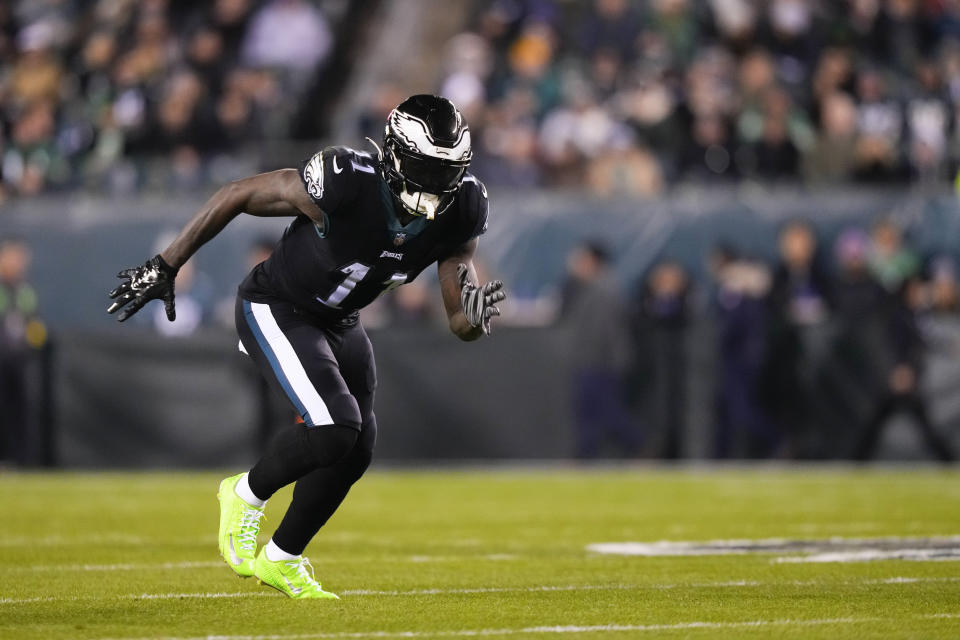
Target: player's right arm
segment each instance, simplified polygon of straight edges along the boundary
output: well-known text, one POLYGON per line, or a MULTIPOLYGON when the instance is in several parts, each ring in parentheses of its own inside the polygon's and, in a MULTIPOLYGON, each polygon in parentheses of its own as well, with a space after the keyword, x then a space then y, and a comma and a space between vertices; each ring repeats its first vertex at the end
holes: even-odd
POLYGON ((178 270, 201 246, 213 238, 231 221, 241 213, 262 217, 276 217, 304 215, 323 225, 323 214, 305 189, 298 171, 294 169, 283 169, 235 181, 220 188, 191 219, 167 248, 141 266, 121 271, 117 276, 127 280, 108 294, 114 301, 108 309, 108 314, 120 310, 118 321, 124 321, 153 299, 163 299, 169 321, 175 319, 174 294, 174 281, 178 270))
POLYGON ((262 217, 280 217, 304 214, 319 224, 323 225, 323 216, 320 209, 311 199, 304 188, 297 169, 281 169, 232 182, 219 189, 194 216, 173 241, 160 255, 173 269, 179 269, 201 246, 214 237, 232 220, 241 213, 262 217))

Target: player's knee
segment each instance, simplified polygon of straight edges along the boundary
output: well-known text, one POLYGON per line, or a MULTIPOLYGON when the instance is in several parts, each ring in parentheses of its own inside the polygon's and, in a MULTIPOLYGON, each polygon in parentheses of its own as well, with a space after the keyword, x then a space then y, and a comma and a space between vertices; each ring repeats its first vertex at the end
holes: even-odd
POLYGON ((344 393, 324 399, 332 422, 334 424, 353 428, 355 430, 359 430, 362 421, 361 414, 356 398, 352 395, 347 393, 344 393))
POLYGON ((376 436, 376 424, 372 420, 364 423, 363 429, 354 447, 349 456, 349 464, 352 481, 355 482, 363 475, 371 463, 373 455, 376 436))
POLYGON ((307 441, 311 453, 317 465, 321 467, 330 466, 344 459, 355 447, 360 433, 353 427, 336 424, 306 428, 307 441))

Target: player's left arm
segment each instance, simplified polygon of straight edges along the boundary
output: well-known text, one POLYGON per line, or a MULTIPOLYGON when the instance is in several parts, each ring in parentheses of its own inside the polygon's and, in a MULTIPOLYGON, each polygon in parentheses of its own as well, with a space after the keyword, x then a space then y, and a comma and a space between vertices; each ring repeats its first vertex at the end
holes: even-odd
POLYGON ((477 238, 472 238, 438 263, 438 273, 443 301, 451 331, 463 341, 473 341, 485 334, 490 335, 492 318, 501 314, 496 304, 505 299, 502 282, 498 280, 481 285, 477 285, 477 276, 472 261, 478 243, 477 238))

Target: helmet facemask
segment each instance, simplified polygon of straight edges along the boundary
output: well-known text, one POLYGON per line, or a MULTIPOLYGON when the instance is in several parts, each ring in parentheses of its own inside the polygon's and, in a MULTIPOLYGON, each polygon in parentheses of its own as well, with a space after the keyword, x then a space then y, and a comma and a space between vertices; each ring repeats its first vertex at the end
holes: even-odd
POLYGON ((407 211, 412 214, 425 216, 430 220, 443 213, 452 203, 470 161, 454 161, 429 156, 406 149, 389 137, 385 142, 383 164, 388 183, 396 196, 407 211))

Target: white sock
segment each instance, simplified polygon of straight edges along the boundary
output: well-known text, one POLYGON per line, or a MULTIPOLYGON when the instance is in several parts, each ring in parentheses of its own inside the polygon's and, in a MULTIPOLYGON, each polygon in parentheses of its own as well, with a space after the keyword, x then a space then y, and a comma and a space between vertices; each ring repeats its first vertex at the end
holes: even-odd
POLYGON ((245 502, 253 507, 262 508, 266 504, 266 500, 259 499, 252 491, 247 480, 248 473, 244 473, 235 486, 235 493, 245 502))
POLYGON ((265 547, 265 552, 268 560, 274 562, 286 560, 294 560, 299 558, 300 556, 291 554, 286 552, 277 546, 271 538, 265 547))

